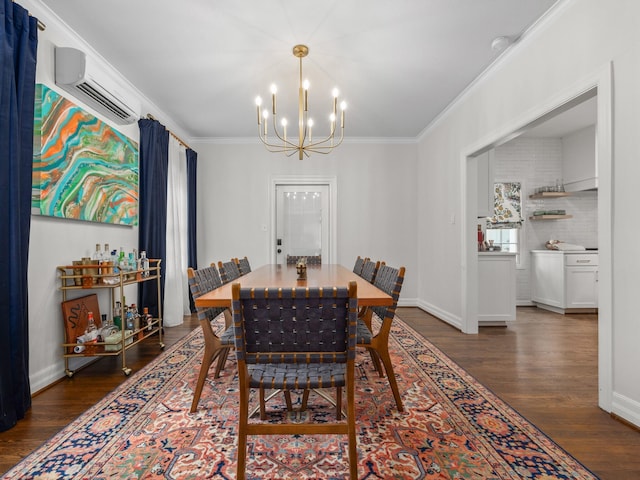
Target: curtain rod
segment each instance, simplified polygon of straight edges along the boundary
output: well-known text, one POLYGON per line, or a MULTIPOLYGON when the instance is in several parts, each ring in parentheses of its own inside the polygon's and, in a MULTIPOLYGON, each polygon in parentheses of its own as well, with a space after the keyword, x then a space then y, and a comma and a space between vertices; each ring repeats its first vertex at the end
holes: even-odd
MULTIPOLYGON (((184 141, 174 133, 170 130, 168 130, 171 136, 172 136, 181 144, 186 148, 191 149, 191 147, 184 141)), ((149 113, 147 113, 147 119, 154 120, 156 120, 154 116, 149 113)))
MULTIPOLYGON (((46 26, 43 22, 38 19, 36 19, 37 21, 37 26, 40 31, 42 31, 46 30, 46 26)), ((14 2, 16 1, 12 0, 13 3, 16 3, 14 2)), ((30 13, 29 16, 32 16, 30 13)))

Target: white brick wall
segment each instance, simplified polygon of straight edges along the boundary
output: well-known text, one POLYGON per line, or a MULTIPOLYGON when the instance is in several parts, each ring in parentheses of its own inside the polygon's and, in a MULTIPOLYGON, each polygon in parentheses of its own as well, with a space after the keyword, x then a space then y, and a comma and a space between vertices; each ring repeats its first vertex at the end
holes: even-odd
POLYGON ((543 249, 547 240, 554 239, 587 247, 597 247, 597 191, 577 192, 567 197, 540 200, 530 199, 529 195, 534 193, 536 188, 555 184, 556 180, 562 178, 562 145, 560 139, 550 138, 531 138, 525 137, 516 139, 495 149, 495 161, 494 170, 496 182, 521 182, 522 188, 523 216, 525 220, 521 234, 521 250, 520 267, 517 272, 517 303, 521 305, 530 303, 530 250, 543 249), (567 214, 574 215, 572 219, 546 221, 530 221, 529 218, 536 209, 565 209, 567 214))

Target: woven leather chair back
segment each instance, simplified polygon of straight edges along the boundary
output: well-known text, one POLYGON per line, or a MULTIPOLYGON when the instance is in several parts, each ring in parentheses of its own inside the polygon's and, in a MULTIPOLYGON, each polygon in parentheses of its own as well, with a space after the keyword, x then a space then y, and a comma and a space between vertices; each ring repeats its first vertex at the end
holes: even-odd
POLYGON ((373 283, 375 279, 378 270, 380 266, 380 262, 375 262, 371 260, 366 260, 363 265, 360 275, 361 277, 371 283, 373 283))
MULTIPOLYGON (((189 268, 188 277, 188 281, 191 293, 194 299, 214 289, 219 287, 223 284, 220 276, 217 270, 214 266, 210 266, 196 270, 189 268)), ((226 309, 222 308, 206 308, 198 307, 197 312, 198 320, 206 319, 210 321, 217 317, 221 313, 226 309)))
POLYGON ((251 272, 250 262, 249 261, 247 257, 242 258, 238 259, 238 267, 241 274, 241 275, 245 275, 251 272))
POLYGON ((231 260, 227 262, 218 261, 218 267, 223 284, 228 283, 240 277, 241 275, 239 268, 235 261, 231 260))
POLYGON ((373 311, 377 314, 380 319, 390 318, 393 319, 395 315, 396 308, 403 282, 405 270, 405 267, 396 268, 385 265, 381 265, 376 274, 374 285, 392 297, 394 302, 392 306, 385 306, 371 307, 373 311))
POLYGON ((355 359, 357 315, 357 299, 355 294, 355 281, 351 287, 354 293, 350 296, 348 287, 300 288, 239 288, 239 284, 234 284, 234 298, 232 308, 235 336, 237 358, 249 364, 264 363, 345 363, 349 359, 355 359))
POLYGON ((321 255, 313 255, 309 256, 301 255, 287 255, 287 265, 294 265, 298 263, 302 259, 306 259, 306 265, 321 265, 322 263, 321 259, 321 255))

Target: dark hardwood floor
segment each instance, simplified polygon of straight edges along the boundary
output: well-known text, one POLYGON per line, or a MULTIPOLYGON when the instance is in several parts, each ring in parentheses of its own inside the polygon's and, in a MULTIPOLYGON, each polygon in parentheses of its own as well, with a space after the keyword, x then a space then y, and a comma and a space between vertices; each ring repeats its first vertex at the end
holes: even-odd
POLYGON ((518 307, 517 321, 507 327, 481 327, 478 335, 465 335, 449 325, 416 308, 399 308, 396 314, 512 407, 603 480, 636 480, 640 478, 640 431, 612 417, 598 407, 597 348, 597 314, 560 315, 532 307, 518 307))
MULTIPOLYGON (((559 315, 528 307, 518 308, 517 321, 508 327, 482 327, 478 335, 466 335, 417 308, 398 308, 398 315, 482 383, 489 388, 603 480, 640 479, 640 432, 607 414, 597 407, 597 319, 595 315, 559 315)), ((77 373, 70 379, 66 378, 34 396, 31 411, 12 429, 0 434, 0 474, 5 472, 126 379, 120 370, 120 357, 104 357, 77 373)), ((159 353, 158 344, 151 340, 141 343, 128 351, 127 363, 136 372, 159 353)), ((165 343, 168 347, 198 325, 195 318, 189 318, 183 325, 166 329, 165 343)))

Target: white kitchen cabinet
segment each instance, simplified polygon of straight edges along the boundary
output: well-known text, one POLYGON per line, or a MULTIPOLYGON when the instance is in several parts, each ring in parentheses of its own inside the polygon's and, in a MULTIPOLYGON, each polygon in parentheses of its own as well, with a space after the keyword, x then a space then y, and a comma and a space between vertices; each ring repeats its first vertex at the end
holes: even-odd
POLYGON ((562 164, 564 188, 567 192, 582 191, 597 188, 598 184, 596 153, 596 131, 595 125, 583 129, 562 138, 562 164))
POLYGON ((516 320, 516 254, 508 252, 478 252, 478 272, 479 276, 478 287, 478 326, 504 326, 507 322, 516 320))
POLYGON ((598 307, 598 257, 597 252, 583 251, 564 251, 538 250, 531 252, 532 300, 539 307, 559 313, 563 313, 595 311, 598 307))
POLYGON ((478 208, 477 217, 490 217, 494 215, 494 150, 490 150, 477 157, 477 178, 478 208))

